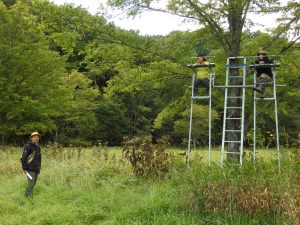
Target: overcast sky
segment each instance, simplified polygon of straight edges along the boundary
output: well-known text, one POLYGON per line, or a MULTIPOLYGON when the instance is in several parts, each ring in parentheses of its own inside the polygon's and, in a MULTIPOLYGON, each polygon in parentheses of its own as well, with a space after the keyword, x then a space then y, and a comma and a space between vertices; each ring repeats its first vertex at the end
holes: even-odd
MULTIPOLYGON (((154 12, 143 13, 140 17, 139 15, 134 18, 127 18, 127 16, 123 14, 119 15, 115 14, 113 18, 107 20, 114 22, 118 26, 124 29, 128 30, 132 29, 135 30, 139 30, 141 35, 156 35, 158 34, 165 35, 174 30, 183 30, 181 31, 190 30, 194 30, 199 28, 199 26, 191 24, 183 24, 181 18, 175 16, 162 13, 154 12)), ((105 4, 106 0, 49 0, 57 4, 72 3, 79 6, 80 5, 84 8, 86 8, 90 13, 94 14, 98 12, 100 4, 105 4)), ((274 15, 263 16, 263 18, 256 15, 251 18, 253 20, 257 22, 261 22, 269 28, 276 26, 274 15)), ((265 29, 262 27, 257 27, 254 29, 265 29)))

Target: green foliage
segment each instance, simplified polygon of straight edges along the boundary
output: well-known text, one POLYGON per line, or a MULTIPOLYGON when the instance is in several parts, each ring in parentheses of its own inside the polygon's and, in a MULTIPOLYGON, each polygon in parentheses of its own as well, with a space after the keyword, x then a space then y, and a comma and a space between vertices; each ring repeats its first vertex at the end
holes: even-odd
POLYGON ((103 32, 105 20, 99 16, 93 16, 85 9, 81 7, 77 7, 71 4, 65 4, 61 6, 58 6, 48 1, 42 1, 38 0, 33 2, 30 9, 32 14, 36 16, 40 24, 40 28, 46 35, 52 50, 60 52, 60 54, 65 56, 69 62, 68 69, 70 71, 79 68, 84 71, 84 65, 81 65, 85 49, 89 42, 98 38, 102 33, 106 36, 106 32, 103 32))
POLYGON ((66 136, 70 138, 76 138, 69 143, 68 138, 64 138, 60 137, 60 142, 66 145, 69 144, 75 144, 75 142, 80 143, 79 141, 80 139, 84 140, 85 139, 90 138, 96 125, 96 119, 95 112, 98 106, 98 101, 99 92, 97 88, 91 87, 92 81, 88 78, 82 74, 76 71, 72 71, 69 75, 64 78, 64 82, 68 85, 68 89, 72 92, 72 97, 68 103, 68 107, 64 109, 64 114, 59 119, 58 129, 60 132, 60 136, 66 136))
POLYGON ((288 6, 283 6, 277 1, 249 1, 225 1, 223 2, 212 0, 208 2, 204 3, 196 1, 185 1, 177 0, 165 2, 165 5, 152 5, 156 1, 142 0, 137 4, 135 0, 111 0, 107 3, 114 8, 126 11, 129 16, 134 16, 147 10, 157 11, 174 14, 193 21, 199 25, 207 26, 209 33, 216 37, 219 43, 228 55, 239 55, 240 51, 240 47, 242 40, 242 30, 253 27, 253 22, 248 17, 249 12, 263 13, 267 14, 273 12, 282 12, 284 16, 280 19, 282 23, 278 27, 277 38, 293 29, 297 34, 297 21, 299 21, 299 4, 295 3, 292 1, 288 1, 288 6))
MULTIPOLYGON (((263 147, 265 143, 265 137, 262 132, 261 129, 256 129, 256 144, 261 147, 263 147)), ((251 145, 253 142, 253 129, 250 129, 246 135, 246 138, 245 138, 248 145, 251 145)))
MULTIPOLYGON (((194 105, 193 110, 193 116, 192 133, 193 135, 192 140, 197 143, 199 143, 202 145, 207 145, 208 143, 208 138, 209 118, 208 116, 209 110, 208 106, 196 105, 194 105)), ((179 119, 175 121, 174 128, 174 132, 176 136, 181 138, 183 141, 185 137, 186 139, 189 129, 189 123, 188 123, 190 115, 190 109, 186 109, 182 114, 182 118, 179 119)), ((214 125, 220 118, 219 114, 214 110, 211 112, 211 116, 212 128, 214 125)))
POLYGON ((16 2, 16 0, 3 0, 0 2, 4 2, 2 3, 7 6, 8 7, 9 7, 15 4, 16 2))
MULTIPOLYGON (((241 2, 231 1, 227 8, 217 1, 202 4, 199 9, 189 2, 171 1, 165 9, 196 20, 202 28, 192 32, 174 31, 165 36, 141 36, 137 32, 123 30, 109 23, 101 15, 92 15, 85 9, 69 4, 59 6, 47 1, 36 0, 16 2, 6 0, 1 2, 0 49, 0 132, 2 143, 9 142, 19 143, 25 135, 33 130, 38 130, 43 133, 43 142, 56 141, 66 145, 88 145, 99 140, 106 142, 110 145, 120 145, 125 134, 131 137, 153 134, 156 138, 163 135, 170 135, 173 144, 180 144, 187 135, 188 115, 187 109, 190 103, 190 92, 188 88, 191 82, 192 71, 184 66, 188 63, 193 63, 196 53, 207 49, 210 56, 209 60, 216 63, 216 83, 224 84, 225 59, 229 53, 229 47, 246 55, 254 55, 259 48, 265 48, 271 55, 283 51, 284 57, 275 59, 282 64, 277 70, 278 82, 287 84, 287 88, 278 88, 280 136, 286 146, 296 145, 299 133, 298 80, 299 66, 299 45, 288 40, 283 34, 297 34, 298 4, 290 2, 287 7, 276 7, 276 2, 272 0, 268 6, 265 0, 259 3, 247 1, 241 2), (240 18, 243 8, 251 10, 263 9, 266 14, 269 10, 286 11, 285 17, 280 22, 280 26, 272 35, 261 31, 253 33, 246 29, 240 34, 243 22, 240 18), (217 24, 207 24, 209 18, 217 24), (236 27, 226 26, 236 21, 236 27), (224 23, 223 17, 228 19, 229 23, 224 23), (239 46, 239 34, 242 39, 239 46), (199 18, 202 11, 206 13, 199 18), (289 18, 293 19, 289 25, 289 18)), ((269 104, 260 104, 257 118, 258 126, 262 135, 262 145, 274 146, 274 141, 269 141, 267 132, 274 133, 274 124, 273 107, 269 104)), ((195 127, 202 127, 194 130, 194 141, 205 145, 207 137, 207 118, 200 117, 195 127)), ((218 115, 222 115, 223 103, 223 93, 221 89, 213 90, 213 111, 218 115)), ((252 122, 252 91, 246 92, 246 123, 245 130, 251 130, 252 122)), ((220 142, 221 120, 215 120, 212 136, 216 138, 216 145, 220 142)), ((122 7, 136 6, 135 1, 110 1, 111 5, 122 7)), ((153 1, 140 1, 139 7, 133 7, 135 14, 153 1)), ((207 102, 201 102, 199 107, 203 109, 207 102)))
MULTIPOLYGON (((292 1, 288 2, 287 6, 280 5, 278 1, 226 1, 224 4, 219 1, 210 1, 206 3, 200 3, 196 1, 169 1, 164 8, 155 8, 154 1, 141 1, 137 5, 135 1, 128 0, 116 1, 112 0, 107 3, 113 7, 126 10, 130 16, 141 13, 146 9, 155 10, 172 13, 193 20, 204 28, 194 32, 172 32, 165 38, 158 38, 157 46, 164 46, 168 55, 174 57, 176 62, 189 62, 188 58, 196 53, 207 49, 214 56, 214 60, 217 64, 216 71, 218 76, 217 82, 221 81, 220 77, 224 77, 224 59, 229 55, 255 55, 256 51, 262 48, 267 49, 270 54, 282 53, 288 50, 287 55, 292 51, 296 51, 291 48, 299 38, 297 25, 299 21, 299 4, 292 1), (253 27, 253 22, 247 19, 249 11, 267 14, 271 12, 283 12, 283 17, 279 19, 279 26, 274 30, 272 35, 261 32, 261 31, 253 33, 246 29, 253 27), (294 34, 293 42, 289 42, 284 36, 287 34, 294 34)), ((162 103, 166 106, 158 110, 158 116, 154 120, 154 129, 162 128, 161 124, 168 124, 165 128, 173 135, 174 131, 171 119, 175 114, 169 110, 169 103, 175 100, 170 96, 168 96, 169 101, 162 103)), ((272 109, 269 105, 265 104, 264 106, 260 106, 261 110, 258 121, 266 140, 268 132, 274 133, 271 128, 274 119, 272 109)), ((291 112, 289 117, 298 124, 298 116, 293 116, 298 114, 286 105, 285 99, 289 97, 285 91, 280 91, 279 93, 281 104, 279 105, 280 121, 288 115, 287 111, 291 112)), ((288 129, 284 128, 284 133, 280 134, 288 145, 291 138, 288 129)), ((247 106, 250 110, 246 112, 247 124, 251 124, 252 119, 250 101, 248 101, 247 106)), ((222 103, 219 99, 223 95, 217 95, 216 106, 218 112, 221 113, 221 107, 222 103)), ((289 74, 287 68, 281 70, 277 81, 286 81, 280 75, 289 74)), ((247 95, 247 99, 252 99, 250 92, 247 95)), ((173 94, 172 90, 165 88, 169 93, 173 94)), ((181 127, 185 124, 178 122, 178 126, 181 127)), ((249 130, 249 125, 247 125, 245 130, 249 130)), ((292 76, 298 74, 294 72, 292 76)), ((294 88, 292 92, 297 92, 294 88)), ((293 134, 294 138, 298 135, 293 134)), ((184 84, 188 81, 184 80, 184 84)), ((174 98, 178 97, 174 94, 174 98)))
POLYGON ((96 126, 94 130, 93 141, 103 141, 107 142, 111 146, 116 146, 122 143, 123 137, 127 135, 127 130, 129 122, 126 118, 126 108, 121 104, 108 99, 104 99, 99 102, 99 106, 96 112, 97 122, 96 126))
MULTIPOLYGON (((161 129, 164 127, 169 126, 167 125, 172 126, 176 117, 177 117, 181 110, 179 105, 178 102, 172 102, 161 111, 156 118, 154 122, 154 129, 161 129)), ((171 128, 170 126, 169 130, 171 128)))
MULTIPOLYGON (((281 174, 277 174, 274 162, 270 161, 270 157, 259 160, 254 168, 251 161, 246 159, 241 170, 230 167, 220 168, 216 161, 209 169, 204 162, 198 161, 192 157, 192 163, 188 170, 179 165, 173 163, 182 160, 176 157, 178 150, 171 150, 174 154, 171 160, 172 168, 168 174, 170 178, 162 180, 155 180, 137 179, 131 171, 131 167, 122 156, 122 150, 103 146, 96 146, 92 148, 61 148, 54 145, 48 148, 43 148, 43 161, 42 170, 35 188, 33 199, 25 199, 23 195, 26 184, 26 177, 20 167, 18 159, 20 155, 20 149, 8 147, 0 150, 0 223, 9 225, 36 224, 112 224, 116 225, 131 224, 153 224, 157 225, 176 224, 202 224, 206 223, 217 224, 299 224, 300 182, 299 148, 292 151, 286 149, 286 153, 282 157, 282 169, 281 174)), ((199 151, 199 155, 204 157, 207 152, 199 151)))
POLYGON ((158 143, 154 145, 151 142, 151 137, 147 137, 141 138, 136 137, 130 140, 128 139, 124 139, 123 153, 125 158, 129 160, 133 168, 134 173, 137 177, 148 178, 146 179, 153 178, 164 178, 168 174, 170 165, 170 155, 167 151, 167 147, 170 145, 166 137, 164 137, 158 141, 158 143))
POLYGON ((62 77, 64 74, 64 63, 57 54, 49 50, 44 38, 42 34, 37 27, 34 17, 28 12, 28 8, 20 3, 17 3, 7 10, 1 3, 0 8, 1 19, 0 32, 1 71, 0 116, 1 124, 0 133, 5 136, 13 134, 26 134, 38 129, 42 132, 47 132, 51 131, 56 127, 53 118, 60 115, 65 104, 64 100, 69 94, 63 85, 62 77))

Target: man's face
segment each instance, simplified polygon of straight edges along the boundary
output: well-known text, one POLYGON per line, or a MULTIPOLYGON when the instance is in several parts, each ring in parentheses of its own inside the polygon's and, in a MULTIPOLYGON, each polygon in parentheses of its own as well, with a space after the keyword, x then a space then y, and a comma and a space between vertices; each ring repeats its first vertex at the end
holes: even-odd
POLYGON ((203 63, 204 62, 204 58, 200 56, 201 57, 197 57, 197 63, 203 63))
POLYGON ((261 60, 265 58, 264 57, 267 55, 265 53, 261 53, 260 52, 259 57, 261 60))
POLYGON ((33 144, 37 144, 39 141, 39 135, 35 135, 31 137, 31 140, 33 144))

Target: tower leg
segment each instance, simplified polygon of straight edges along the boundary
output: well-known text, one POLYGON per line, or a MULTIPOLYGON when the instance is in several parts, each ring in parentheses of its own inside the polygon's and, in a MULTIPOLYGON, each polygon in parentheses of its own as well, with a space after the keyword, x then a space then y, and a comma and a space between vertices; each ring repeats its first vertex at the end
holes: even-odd
POLYGON ((192 132, 192 123, 193 107, 193 102, 194 92, 194 88, 195 74, 193 75, 192 84, 192 95, 190 109, 190 113, 189 130, 189 136, 188 145, 187 162, 188 167, 189 165, 190 160, 191 144, 191 140, 192 136, 191 138, 192 132))
POLYGON ((276 74, 273 68, 273 95, 274 99, 275 113, 276 132, 276 139, 277 155, 278 171, 279 173, 281 169, 280 158, 280 150, 279 135, 279 131, 278 114, 277 100, 276 87, 276 74))
POLYGON ((211 159, 211 108, 212 102, 211 98, 212 88, 212 77, 210 74, 209 87, 209 144, 208 159, 208 164, 210 167, 211 159))

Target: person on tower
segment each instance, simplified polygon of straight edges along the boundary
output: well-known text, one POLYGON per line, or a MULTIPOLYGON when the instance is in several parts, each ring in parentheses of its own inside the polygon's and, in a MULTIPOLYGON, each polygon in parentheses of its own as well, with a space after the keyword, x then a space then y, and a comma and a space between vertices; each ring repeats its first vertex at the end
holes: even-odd
POLYGON ((209 95, 209 91, 210 83, 209 76, 210 68, 208 67, 197 67, 197 65, 208 65, 210 64, 202 54, 198 54, 197 56, 196 63, 192 65, 195 68, 196 72, 196 79, 194 80, 194 84, 193 88, 195 93, 197 92, 199 87, 201 87, 205 88, 205 91, 206 95, 209 95))
MULTIPOLYGON (((263 95, 265 90, 265 88, 267 81, 271 81, 273 77, 273 73, 271 67, 258 67, 260 66, 256 67, 255 66, 256 72, 257 86, 253 88, 256 92, 257 91, 263 95)), ((256 64, 260 65, 265 64, 273 64, 273 61, 268 58, 267 53, 266 51, 262 50, 261 50, 257 53, 258 59, 253 63, 256 64)))

